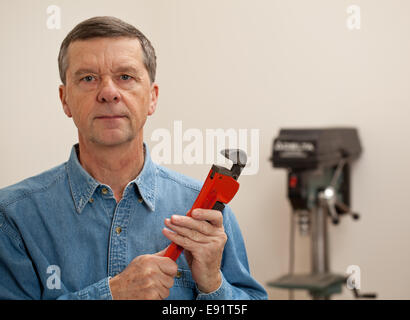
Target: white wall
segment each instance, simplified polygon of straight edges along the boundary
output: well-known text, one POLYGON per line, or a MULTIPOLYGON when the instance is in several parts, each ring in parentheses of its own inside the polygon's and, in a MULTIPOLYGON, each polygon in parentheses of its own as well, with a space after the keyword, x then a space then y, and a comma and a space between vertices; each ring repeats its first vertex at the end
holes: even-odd
MULTIPOLYGON (((178 0, 136 1, 132 0, 102 1, 25 1, 0 2, 0 34, 2 46, 0 88, 1 95, 0 120, 0 188, 40 172, 67 160, 71 145, 76 142, 76 130, 71 120, 64 116, 58 97, 59 81, 57 59, 60 43, 74 25, 91 16, 113 15, 133 24, 150 38, 157 51, 160 94, 158 110, 147 122, 145 138, 151 148, 156 144, 150 137, 157 128, 173 130, 174 121, 182 120, 183 129, 198 128, 204 133, 206 129, 259 129, 259 173, 240 177, 241 190, 231 204, 238 218, 246 241, 251 269, 255 277, 263 284, 287 272, 290 207, 286 198, 285 170, 273 169, 269 160, 273 140, 281 127, 309 127, 338 125, 357 126, 365 152, 352 168, 353 208, 362 214, 361 220, 356 223, 345 217, 338 227, 330 226, 331 267, 334 272, 344 273, 349 265, 358 265, 361 269, 363 291, 375 291, 384 299, 408 299, 410 295, 410 255, 408 250, 410 217, 407 199, 410 155, 409 146, 410 128, 407 124, 410 118, 410 21, 408 16, 410 2, 395 0, 312 0, 308 1, 284 0, 214 0, 204 1, 178 0), (347 7, 353 3, 361 8, 361 29, 352 31, 346 27, 347 7), (46 8, 52 4, 61 7, 61 30, 48 30, 46 8)), ((296 271, 309 272, 309 239, 297 236, 296 271)), ((183 165, 169 164, 170 168, 203 180, 209 169, 209 165, 183 165)), ((287 292, 268 288, 271 299, 287 299, 287 292)), ((353 295, 345 288, 335 299, 350 299, 353 295)), ((304 292, 296 292, 296 298, 309 298, 304 292)))

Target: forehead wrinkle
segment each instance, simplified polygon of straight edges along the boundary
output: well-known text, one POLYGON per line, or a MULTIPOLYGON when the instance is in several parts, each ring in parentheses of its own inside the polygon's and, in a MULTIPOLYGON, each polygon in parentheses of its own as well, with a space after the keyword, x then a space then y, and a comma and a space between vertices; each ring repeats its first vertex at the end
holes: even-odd
POLYGON ((141 46, 137 39, 128 39, 131 40, 135 40, 132 46, 121 43, 117 45, 114 43, 109 43, 112 39, 106 39, 106 41, 100 42, 94 42, 94 44, 87 45, 93 40, 76 41, 71 44, 75 48, 71 48, 70 57, 73 63, 74 58, 81 58, 75 60, 80 62, 73 66, 75 70, 71 69, 73 74, 80 69, 90 69, 101 73, 101 69, 113 72, 125 66, 134 68, 136 72, 140 72, 140 68, 144 68, 143 54, 141 46), (87 44, 84 46, 81 44, 87 44))

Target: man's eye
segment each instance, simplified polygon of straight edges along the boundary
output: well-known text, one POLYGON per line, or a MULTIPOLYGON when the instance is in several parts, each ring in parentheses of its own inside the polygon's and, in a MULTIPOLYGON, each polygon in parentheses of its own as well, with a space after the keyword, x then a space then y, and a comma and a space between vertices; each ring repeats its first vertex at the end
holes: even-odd
POLYGON ((121 80, 126 80, 124 81, 131 79, 132 77, 128 75, 123 74, 125 75, 122 75, 120 76, 121 80))
POLYGON ((95 78, 93 76, 89 75, 81 79, 84 81, 86 82, 90 82, 95 78))

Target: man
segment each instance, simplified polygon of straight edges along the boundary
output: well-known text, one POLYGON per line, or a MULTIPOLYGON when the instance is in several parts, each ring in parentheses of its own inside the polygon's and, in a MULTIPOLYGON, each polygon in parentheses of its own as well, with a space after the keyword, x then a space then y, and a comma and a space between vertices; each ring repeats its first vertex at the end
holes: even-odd
POLYGON ((62 85, 58 88, 64 113, 73 120, 78 130, 78 143, 72 147, 69 160, 65 163, 0 191, 0 298, 5 299, 253 299, 266 298, 266 292, 250 275, 244 243, 236 220, 230 208, 226 207, 222 215, 219 211, 198 209, 190 217, 185 216, 202 187, 199 182, 155 164, 151 161, 148 148, 143 141, 143 128, 147 117, 155 112, 158 96, 158 86, 155 82, 156 59, 154 49, 144 35, 132 26, 114 17, 95 17, 80 23, 67 36, 62 43, 58 61, 62 85), (184 252, 176 262, 163 255, 171 241, 183 246, 184 252))

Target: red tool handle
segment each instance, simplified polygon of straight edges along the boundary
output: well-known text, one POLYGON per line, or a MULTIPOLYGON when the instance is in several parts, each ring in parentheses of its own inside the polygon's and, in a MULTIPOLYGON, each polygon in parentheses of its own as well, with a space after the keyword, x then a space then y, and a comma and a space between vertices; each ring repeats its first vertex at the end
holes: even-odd
MULTIPOLYGON (((212 167, 204 184, 200 192, 191 209, 188 211, 187 216, 191 216, 192 211, 197 208, 208 209, 219 209, 221 212, 224 206, 220 204, 226 204, 230 202, 239 189, 239 183, 234 179, 231 176, 225 175, 215 171, 214 167, 212 167)), ((182 252, 184 248, 172 242, 166 251, 164 256, 169 257, 173 260, 176 261, 182 252)))

